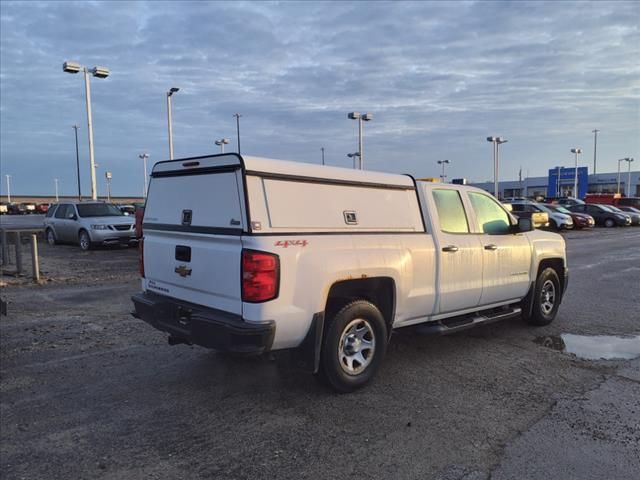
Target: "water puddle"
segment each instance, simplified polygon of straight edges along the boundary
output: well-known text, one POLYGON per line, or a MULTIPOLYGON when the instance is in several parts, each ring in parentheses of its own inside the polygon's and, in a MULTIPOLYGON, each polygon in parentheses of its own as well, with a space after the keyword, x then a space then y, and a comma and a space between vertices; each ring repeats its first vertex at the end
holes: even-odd
POLYGON ((640 336, 587 336, 571 334, 563 334, 559 336, 547 336, 535 338, 535 342, 548 348, 572 354, 580 358, 590 360, 626 360, 640 357, 640 336))

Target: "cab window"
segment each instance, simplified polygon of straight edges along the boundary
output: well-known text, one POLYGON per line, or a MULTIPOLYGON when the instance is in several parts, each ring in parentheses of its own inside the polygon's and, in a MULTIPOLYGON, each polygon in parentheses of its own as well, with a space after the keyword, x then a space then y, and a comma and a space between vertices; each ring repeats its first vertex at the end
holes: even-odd
POLYGON ((495 235, 506 234, 510 232, 510 219, 506 211, 493 199, 483 194, 473 192, 469 192, 468 195, 480 227, 483 233, 495 235))
POLYGON ((433 196, 438 214, 440 224, 440 228, 443 232, 450 233, 469 233, 469 228, 462 200, 458 191, 451 189, 434 189, 433 196))

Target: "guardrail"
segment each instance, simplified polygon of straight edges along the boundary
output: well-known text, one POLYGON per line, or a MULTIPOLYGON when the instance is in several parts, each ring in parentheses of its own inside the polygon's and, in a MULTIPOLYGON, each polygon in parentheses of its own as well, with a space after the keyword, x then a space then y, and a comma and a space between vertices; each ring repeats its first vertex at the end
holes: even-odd
POLYGON ((32 263, 32 277, 35 283, 40 283, 39 259, 38 252, 37 235, 43 232, 43 228, 15 227, 4 227, 0 226, 0 235, 2 268, 4 273, 13 274, 17 276, 22 275, 24 270, 22 252, 22 241, 23 235, 30 234, 30 251, 32 263), (11 264, 9 239, 13 237, 15 249, 15 261, 16 271, 14 272, 4 270, 7 265, 11 264))

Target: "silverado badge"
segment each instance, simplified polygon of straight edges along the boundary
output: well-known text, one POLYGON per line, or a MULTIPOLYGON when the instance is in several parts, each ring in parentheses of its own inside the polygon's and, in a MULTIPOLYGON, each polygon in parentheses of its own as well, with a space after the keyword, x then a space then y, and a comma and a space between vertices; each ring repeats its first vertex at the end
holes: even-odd
POLYGON ((174 271, 182 277, 186 277, 190 275, 191 275, 192 269, 184 265, 179 265, 181 266, 176 267, 174 271))

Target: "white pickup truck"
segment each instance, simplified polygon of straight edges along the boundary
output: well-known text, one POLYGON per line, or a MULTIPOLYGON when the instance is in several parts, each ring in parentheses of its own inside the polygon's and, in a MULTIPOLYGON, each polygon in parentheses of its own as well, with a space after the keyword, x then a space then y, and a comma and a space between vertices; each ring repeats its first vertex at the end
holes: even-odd
POLYGON ((169 343, 195 344, 219 350, 248 354, 287 350, 295 365, 317 374, 338 391, 349 392, 367 383, 380 367, 393 329, 411 326, 424 333, 447 333, 519 315, 533 325, 545 325, 554 320, 568 281, 565 242, 559 234, 534 230, 529 219, 517 220, 492 196, 474 187, 417 181, 410 176, 330 167, 227 154, 159 162, 154 166, 143 221, 141 256, 142 292, 133 296, 136 317, 169 334, 169 343))

